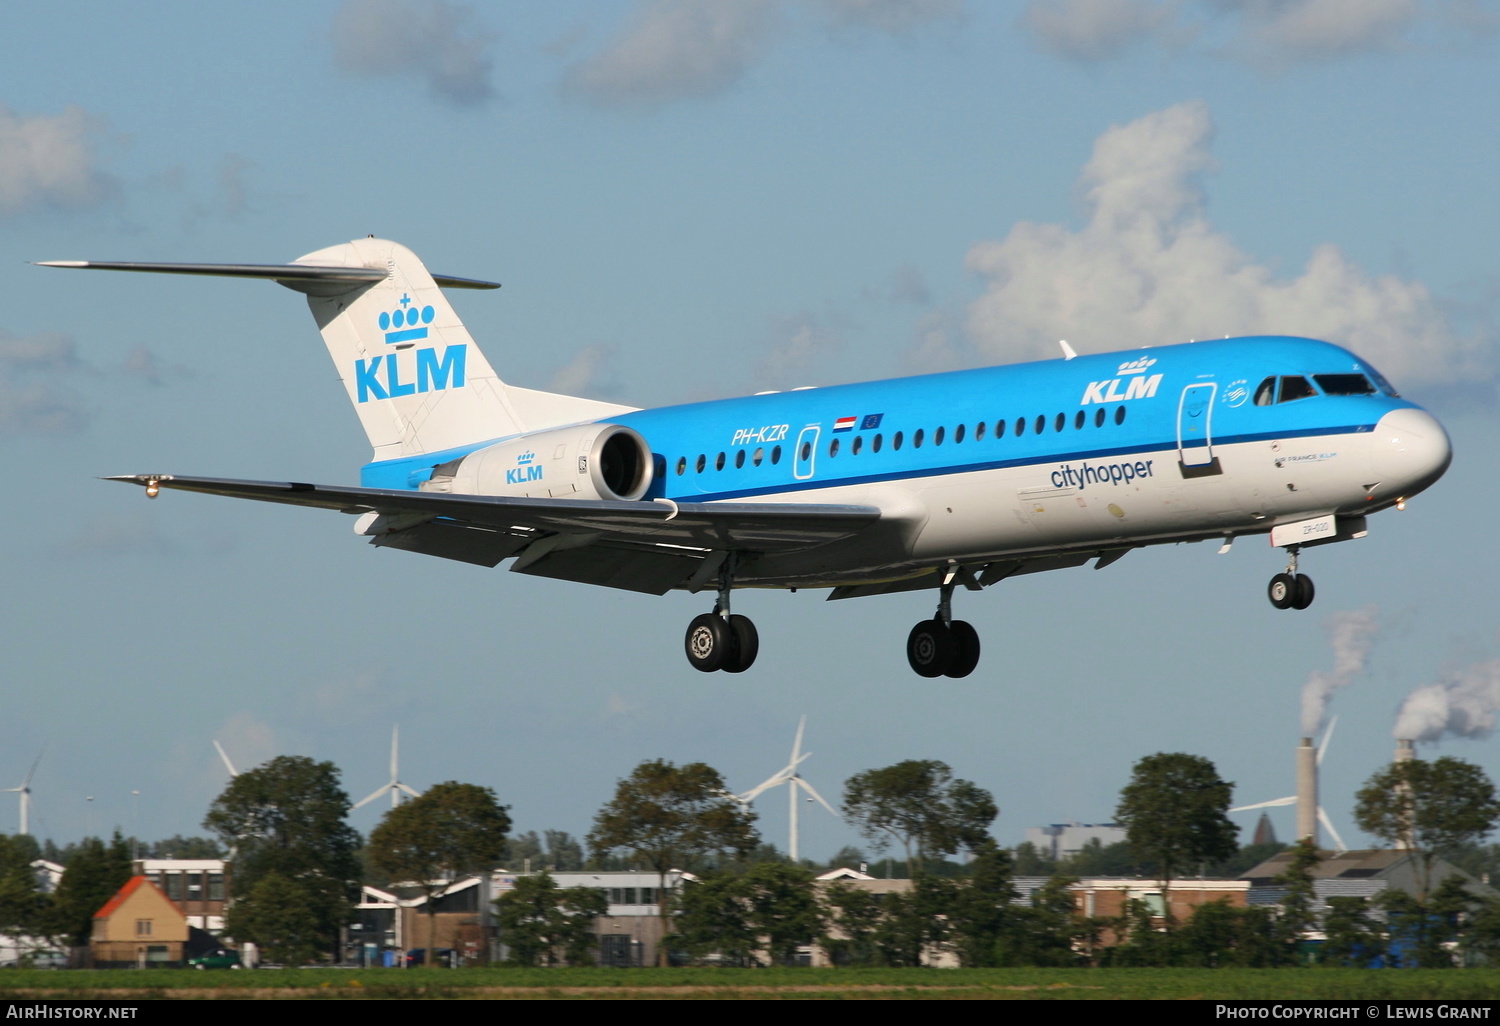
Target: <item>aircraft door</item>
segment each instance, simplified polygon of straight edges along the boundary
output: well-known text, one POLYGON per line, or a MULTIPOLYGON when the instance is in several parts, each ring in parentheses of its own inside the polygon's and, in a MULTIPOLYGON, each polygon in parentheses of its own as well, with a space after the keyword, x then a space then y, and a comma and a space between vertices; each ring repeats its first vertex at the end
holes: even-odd
POLYGON ((812 423, 802 429, 797 440, 793 466, 794 478, 798 480, 807 480, 813 477, 820 426, 812 423))
POLYGON ((1213 453, 1211 419, 1217 384, 1210 382, 1187 385, 1181 394, 1177 418, 1177 433, 1179 453, 1179 466, 1183 477, 1197 477, 1222 474, 1219 462, 1213 453))

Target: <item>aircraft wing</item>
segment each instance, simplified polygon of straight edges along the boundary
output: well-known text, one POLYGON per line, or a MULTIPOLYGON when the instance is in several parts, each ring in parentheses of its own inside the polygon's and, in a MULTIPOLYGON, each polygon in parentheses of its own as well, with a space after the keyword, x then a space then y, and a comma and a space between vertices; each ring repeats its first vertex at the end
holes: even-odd
POLYGON ((853 537, 880 519, 880 508, 859 505, 641 502, 456 495, 444 493, 161 475, 130 475, 107 478, 149 488, 172 489, 327 509, 354 514, 376 513, 388 518, 389 531, 372 534, 371 543, 489 566, 516 554, 515 571, 660 594, 700 577, 709 584, 723 552, 733 550, 763 553, 795 551, 853 537))

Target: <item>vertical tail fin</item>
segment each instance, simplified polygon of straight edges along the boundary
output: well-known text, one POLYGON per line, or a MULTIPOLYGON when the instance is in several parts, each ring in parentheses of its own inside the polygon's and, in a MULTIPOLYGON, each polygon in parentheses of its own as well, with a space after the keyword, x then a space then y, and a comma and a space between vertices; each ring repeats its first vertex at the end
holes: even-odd
POLYGON ((464 327, 431 274, 409 249, 392 242, 370 238, 330 247, 299 258, 294 265, 383 269, 387 273, 380 281, 334 292, 325 282, 287 285, 308 293, 308 303, 343 384, 379 461, 443 450, 524 431, 527 427, 508 401, 506 389, 464 327))
POLYGON ((68 261, 43 262, 45 266, 270 279, 304 294, 341 380, 369 439, 377 462, 438 452, 539 429, 598 419, 624 412, 631 408, 506 385, 495 373, 447 301, 441 288, 498 288, 494 283, 442 276, 435 278, 411 251, 393 242, 370 237, 320 250, 283 265, 250 265, 68 261))

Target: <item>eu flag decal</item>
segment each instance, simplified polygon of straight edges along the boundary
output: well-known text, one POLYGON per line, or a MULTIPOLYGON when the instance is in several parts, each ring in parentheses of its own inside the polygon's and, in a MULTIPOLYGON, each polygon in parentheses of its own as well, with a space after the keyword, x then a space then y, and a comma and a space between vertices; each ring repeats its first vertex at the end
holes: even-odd
POLYGON ((865 415, 860 425, 860 430, 874 430, 879 428, 883 417, 883 413, 865 415))

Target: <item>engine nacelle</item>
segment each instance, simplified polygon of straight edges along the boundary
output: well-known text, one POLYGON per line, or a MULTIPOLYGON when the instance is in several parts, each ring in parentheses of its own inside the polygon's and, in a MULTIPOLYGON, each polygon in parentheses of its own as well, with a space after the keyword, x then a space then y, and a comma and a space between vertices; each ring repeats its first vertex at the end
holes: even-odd
POLYGON ((654 466, 651 451, 643 438, 631 428, 613 424, 592 424, 533 433, 489 446, 436 469, 430 481, 422 484, 420 489, 460 494, 620 500, 640 500, 653 482, 654 466))

